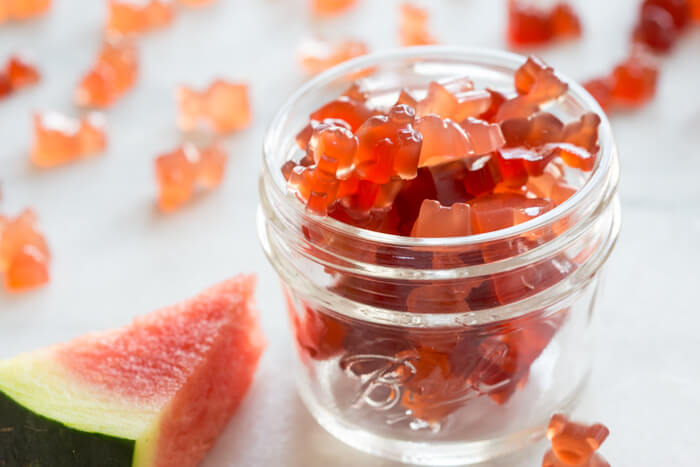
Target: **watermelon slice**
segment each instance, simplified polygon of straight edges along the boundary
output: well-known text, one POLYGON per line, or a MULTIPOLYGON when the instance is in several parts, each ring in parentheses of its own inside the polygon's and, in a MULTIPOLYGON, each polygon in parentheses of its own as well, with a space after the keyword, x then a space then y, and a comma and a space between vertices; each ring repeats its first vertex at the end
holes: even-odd
POLYGON ((0 362, 0 466, 104 467, 141 466, 185 467, 199 465, 248 390, 264 346, 254 299, 255 278, 242 276, 222 283, 183 303, 154 312, 121 329, 80 337, 70 342, 0 362))

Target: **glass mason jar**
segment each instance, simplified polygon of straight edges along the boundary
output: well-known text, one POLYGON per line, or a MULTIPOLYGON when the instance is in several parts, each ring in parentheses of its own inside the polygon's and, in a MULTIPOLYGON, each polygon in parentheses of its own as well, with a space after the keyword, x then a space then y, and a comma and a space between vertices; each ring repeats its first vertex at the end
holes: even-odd
POLYGON ((298 355, 297 379, 299 394, 316 420, 332 434, 355 448, 404 462, 435 465, 453 465, 478 462, 515 450, 541 437, 551 413, 571 409, 589 377, 592 351, 589 327, 604 264, 617 239, 621 216, 617 197, 618 161, 609 123, 594 99, 575 83, 563 77, 571 87, 566 95, 545 109, 567 122, 590 110, 601 115, 599 152, 595 169, 587 174, 562 167, 569 183, 578 189, 575 195, 551 211, 522 224, 494 232, 455 238, 412 238, 373 232, 309 213, 287 189, 280 167, 299 150, 294 139, 312 111, 341 94, 359 73, 374 105, 391 105, 404 86, 420 94, 431 80, 468 75, 480 87, 512 89, 513 74, 526 58, 504 52, 436 47, 421 47, 365 56, 334 68, 303 86, 278 112, 264 141, 264 167, 260 183, 259 235, 266 254, 281 278, 298 355))

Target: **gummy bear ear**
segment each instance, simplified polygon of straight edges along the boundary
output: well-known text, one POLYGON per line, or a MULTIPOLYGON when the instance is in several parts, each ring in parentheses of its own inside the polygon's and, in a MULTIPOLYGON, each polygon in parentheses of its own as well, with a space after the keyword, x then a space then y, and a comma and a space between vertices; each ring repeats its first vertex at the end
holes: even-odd
POLYGON ((594 424, 587 429, 586 434, 586 440, 589 445, 596 451, 605 440, 609 434, 608 428, 603 425, 599 424, 594 424))
POLYGON ((548 439, 552 440, 551 439, 558 434, 561 433, 566 425, 569 424, 569 419, 563 414, 554 414, 551 419, 546 434, 548 439))

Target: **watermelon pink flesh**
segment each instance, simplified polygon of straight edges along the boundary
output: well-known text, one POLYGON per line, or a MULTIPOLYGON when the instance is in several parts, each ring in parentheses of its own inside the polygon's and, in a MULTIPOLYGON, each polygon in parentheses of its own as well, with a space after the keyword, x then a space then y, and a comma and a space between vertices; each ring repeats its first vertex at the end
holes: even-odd
POLYGON ((155 415, 147 422, 149 435, 141 434, 136 443, 148 443, 147 455, 134 460, 134 465, 151 465, 166 467, 185 467, 198 465, 211 447, 248 390, 264 346, 253 297, 255 282, 254 277, 238 277, 211 288, 193 299, 137 319, 131 325, 109 332, 87 335, 48 350, 50 358, 71 383, 85 389, 86 394, 96 394, 132 407, 147 408, 155 415))

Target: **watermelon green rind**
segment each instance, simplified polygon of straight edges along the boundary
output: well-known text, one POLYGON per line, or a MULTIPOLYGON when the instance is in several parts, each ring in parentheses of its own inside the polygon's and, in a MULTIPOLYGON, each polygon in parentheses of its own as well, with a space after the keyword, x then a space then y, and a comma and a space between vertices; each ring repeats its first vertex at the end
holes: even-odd
POLYGON ((0 361, 0 391, 29 409, 50 419, 59 420, 68 427, 82 431, 106 433, 115 437, 136 440, 159 414, 158 408, 116 398, 111 394, 91 388, 68 375, 66 370, 56 364, 52 354, 53 348, 48 350, 22 355, 6 361, 0 361))
POLYGON ((122 467, 132 465, 135 444, 134 440, 119 438, 98 433, 91 433, 70 428, 63 424, 32 412, 21 405, 0 391, 0 412, 5 426, 0 425, 0 466, 5 467, 15 466, 38 467, 47 465, 45 459, 52 459, 51 467, 88 467, 96 465, 94 460, 99 458, 99 465, 103 467, 122 467), (25 429, 14 429, 19 426, 25 429))

